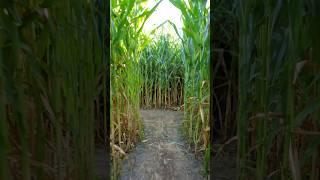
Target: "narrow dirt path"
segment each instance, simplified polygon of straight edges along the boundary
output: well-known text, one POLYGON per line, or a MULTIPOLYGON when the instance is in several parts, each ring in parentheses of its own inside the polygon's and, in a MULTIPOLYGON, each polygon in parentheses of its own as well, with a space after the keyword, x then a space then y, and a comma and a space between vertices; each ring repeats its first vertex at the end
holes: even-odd
POLYGON ((122 170, 120 174, 120 179, 123 180, 199 180, 204 179, 202 167, 203 167, 203 163, 195 159, 193 154, 187 151, 187 145, 183 139, 179 129, 181 125, 183 117, 183 112, 156 110, 141 110, 141 115, 144 122, 145 136, 143 141, 139 143, 136 147, 125 159, 122 166, 122 170))

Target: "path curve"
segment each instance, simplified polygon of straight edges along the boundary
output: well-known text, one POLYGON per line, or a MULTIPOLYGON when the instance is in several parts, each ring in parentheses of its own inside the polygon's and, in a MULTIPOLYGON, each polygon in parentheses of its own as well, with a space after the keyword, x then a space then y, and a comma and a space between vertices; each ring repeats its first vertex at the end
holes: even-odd
POLYGON ((200 161, 195 159, 193 154, 187 151, 187 145, 183 139, 179 129, 183 119, 183 112, 163 110, 141 110, 141 116, 144 122, 145 136, 143 141, 137 144, 133 151, 129 153, 123 162, 122 169, 120 175, 120 180, 199 180, 206 179, 202 176, 203 172, 203 163, 200 161))

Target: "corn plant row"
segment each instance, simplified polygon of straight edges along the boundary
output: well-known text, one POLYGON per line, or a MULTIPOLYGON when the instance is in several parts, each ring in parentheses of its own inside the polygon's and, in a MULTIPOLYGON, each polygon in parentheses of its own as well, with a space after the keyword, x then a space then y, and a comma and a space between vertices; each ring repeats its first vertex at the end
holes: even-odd
POLYGON ((320 102, 319 97, 319 64, 319 43, 315 40, 320 31, 319 24, 319 2, 311 0, 305 1, 300 0, 284 1, 277 1, 269 0, 261 2, 253 0, 239 1, 238 7, 239 17, 239 80, 239 100, 237 125, 238 147, 238 179, 264 179, 268 177, 272 179, 319 179, 319 127, 320 102))
POLYGON ((142 134, 142 126, 140 118, 140 102, 141 80, 139 64, 139 59, 141 51, 146 43, 150 40, 142 33, 142 29, 146 21, 154 11, 161 1, 157 3, 154 7, 148 9, 143 6, 143 0, 130 0, 126 1, 114 0, 111 3, 111 20, 110 31, 111 35, 110 39, 111 47, 111 53, 110 80, 111 86, 110 91, 111 95, 110 99, 111 105, 110 125, 111 129, 110 137, 112 161, 112 178, 115 179, 118 177, 122 158, 134 145, 142 134))
POLYGON ((167 35, 161 35, 155 40, 153 44, 149 44, 143 51, 139 60, 140 65, 141 75, 143 80, 142 84, 141 101, 141 106, 145 108, 167 108, 178 107, 182 106, 183 102, 183 82, 184 72, 183 70, 184 66, 180 55, 181 51, 181 45, 175 43, 171 36, 167 35))
POLYGON ((195 145, 195 150, 199 150, 200 148, 207 148, 209 143, 209 75, 209 8, 206 7, 206 1, 195 1, 171 0, 170 2, 182 12, 183 30, 182 45, 183 43, 182 59, 184 66, 184 107, 185 117, 184 126, 187 138, 195 145))
POLYGON ((105 70, 106 59, 104 49, 103 23, 97 21, 98 17, 106 12, 105 5, 94 1, 76 0, 36 1, 9 1, 1 2, 0 21, 0 163, 0 179, 6 180, 15 179, 27 180, 34 179, 92 179, 94 175, 93 167, 95 124, 96 115, 94 110, 99 91, 98 79, 105 70))

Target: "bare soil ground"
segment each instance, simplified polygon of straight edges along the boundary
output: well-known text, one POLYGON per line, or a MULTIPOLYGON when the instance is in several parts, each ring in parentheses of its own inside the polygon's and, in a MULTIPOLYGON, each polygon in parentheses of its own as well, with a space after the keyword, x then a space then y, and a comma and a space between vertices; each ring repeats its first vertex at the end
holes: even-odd
MULTIPOLYGON (((237 151, 236 146, 236 141, 231 143, 223 146, 223 148, 221 152, 216 154, 216 156, 214 156, 212 161, 213 163, 212 165, 213 173, 211 173, 213 177, 212 179, 215 180, 236 180, 236 155, 237 151)), ((219 150, 221 146, 222 145, 216 144, 215 143, 214 148, 214 149, 219 150)))
POLYGON ((183 117, 183 112, 163 110, 141 110, 141 115, 143 119, 145 132, 144 140, 137 144, 136 148, 124 159, 120 176, 120 180, 198 180, 205 179, 203 175, 203 162, 196 159, 192 153, 187 150, 187 145, 183 139, 179 129, 181 125, 183 117))
MULTIPOLYGON (((134 150, 128 154, 124 161, 120 177, 121 180, 162 180, 184 179, 182 180, 205 179, 202 174, 203 174, 203 162, 194 158, 194 155, 188 151, 187 145, 181 135, 179 128, 181 125, 183 117, 183 112, 158 110, 142 110, 141 113, 144 123, 145 135, 144 140, 138 144, 134 150)), ((213 168, 212 179, 217 180, 236 180, 236 140, 226 145, 223 145, 223 150, 214 157, 212 167, 213 168)), ((95 173, 99 179, 104 180, 109 176, 106 169, 107 160, 105 150, 101 147, 97 147, 95 154, 95 173)), ((215 151, 219 150, 222 144, 217 143, 213 145, 215 151)))
POLYGON ((111 162, 108 162, 108 160, 106 150, 102 147, 104 146, 98 146, 100 147, 96 147, 95 154, 95 172, 94 172, 98 180, 104 180, 108 179, 109 173, 107 169, 107 164, 111 162))

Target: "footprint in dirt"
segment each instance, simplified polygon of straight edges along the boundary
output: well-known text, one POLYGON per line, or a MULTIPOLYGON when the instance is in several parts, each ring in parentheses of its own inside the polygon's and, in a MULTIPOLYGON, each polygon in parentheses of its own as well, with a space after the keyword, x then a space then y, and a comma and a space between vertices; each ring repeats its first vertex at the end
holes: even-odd
POLYGON ((193 154, 187 151, 186 145, 179 131, 183 118, 183 112, 158 110, 142 110, 141 115, 144 122, 145 134, 145 138, 142 142, 138 143, 134 150, 125 158, 120 175, 120 180, 197 180, 206 179, 203 175, 203 162, 194 158, 193 154))

